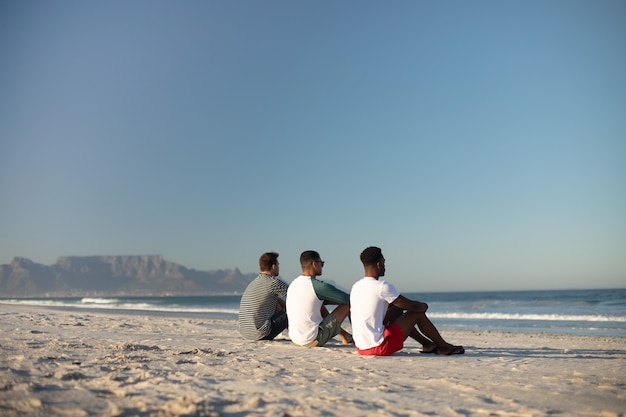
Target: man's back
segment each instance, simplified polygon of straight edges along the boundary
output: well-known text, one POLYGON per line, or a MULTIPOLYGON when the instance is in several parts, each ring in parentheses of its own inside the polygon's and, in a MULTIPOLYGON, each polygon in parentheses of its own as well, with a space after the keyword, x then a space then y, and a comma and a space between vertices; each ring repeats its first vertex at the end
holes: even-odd
POLYGON ((382 341, 384 337, 384 326, 383 321, 388 305, 400 295, 394 286, 383 280, 378 280, 371 277, 365 277, 354 284, 350 292, 352 326, 355 343, 360 349, 367 349, 379 345, 382 341))
POLYGON ((287 299, 286 303, 289 320, 289 336, 294 343, 303 345, 312 342, 317 336, 318 325, 322 320, 321 312, 322 300, 317 297, 312 281, 313 277, 301 275, 294 280, 289 286, 287 293, 287 299))
POLYGON ((270 330, 270 319, 276 312, 278 301, 278 297, 284 297, 287 293, 288 284, 278 278, 264 274, 260 274, 249 284, 241 298, 239 314, 239 331, 244 338, 252 340, 258 340, 266 336, 270 330))

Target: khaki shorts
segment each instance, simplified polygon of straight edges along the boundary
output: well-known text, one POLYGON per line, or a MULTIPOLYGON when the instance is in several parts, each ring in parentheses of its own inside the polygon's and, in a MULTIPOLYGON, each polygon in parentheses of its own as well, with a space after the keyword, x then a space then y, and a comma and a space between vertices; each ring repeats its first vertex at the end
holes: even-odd
POLYGON ((320 347, 325 345, 330 339, 339 334, 341 330, 341 326, 336 317, 331 313, 323 319, 318 328, 318 333, 315 341, 312 342, 304 347, 320 347))

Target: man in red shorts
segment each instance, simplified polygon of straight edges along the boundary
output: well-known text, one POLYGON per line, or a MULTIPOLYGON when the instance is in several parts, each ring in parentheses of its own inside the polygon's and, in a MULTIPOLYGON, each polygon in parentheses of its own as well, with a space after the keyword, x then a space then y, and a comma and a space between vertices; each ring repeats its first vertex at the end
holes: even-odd
POLYGON ((435 353, 447 355, 464 353, 464 347, 450 344, 444 340, 437 329, 425 314, 428 308, 427 304, 409 299, 401 295, 393 285, 379 278, 385 275, 385 259, 380 248, 376 247, 368 247, 362 252, 360 257, 364 267, 365 277, 354 284, 350 294, 351 316, 353 338, 359 354, 364 355, 387 356, 402 349, 404 344, 404 340, 409 336, 421 344, 423 353, 435 353))

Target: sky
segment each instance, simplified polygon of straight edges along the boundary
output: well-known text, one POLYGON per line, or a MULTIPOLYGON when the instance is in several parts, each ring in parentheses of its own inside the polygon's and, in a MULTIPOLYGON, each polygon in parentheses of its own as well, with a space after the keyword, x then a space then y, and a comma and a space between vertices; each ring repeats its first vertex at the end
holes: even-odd
POLYGON ((0 3, 0 264, 8 264, 17 255, 49 266, 60 256, 157 254, 195 270, 238 269, 245 273, 258 272, 258 258, 264 251, 278 251, 282 277, 289 283, 300 273, 299 256, 303 250, 317 250, 325 262, 323 278, 347 289, 364 274, 358 254, 367 246, 380 246, 387 261, 387 279, 400 290, 413 292, 599 288, 624 288, 626 282, 626 1, 346 1, 337 2, 251 1, 8 1, 0 3))

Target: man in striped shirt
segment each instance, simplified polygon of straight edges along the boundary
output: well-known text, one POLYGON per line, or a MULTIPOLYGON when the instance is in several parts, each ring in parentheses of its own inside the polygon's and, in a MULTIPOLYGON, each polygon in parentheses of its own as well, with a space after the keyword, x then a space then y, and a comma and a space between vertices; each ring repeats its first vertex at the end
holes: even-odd
POLYGON ((287 295, 288 284, 278 278, 279 272, 278 252, 266 252, 259 258, 260 273, 247 287, 240 301, 239 318, 239 331, 243 338, 250 340, 272 340, 288 326, 285 302, 283 298, 287 295))

